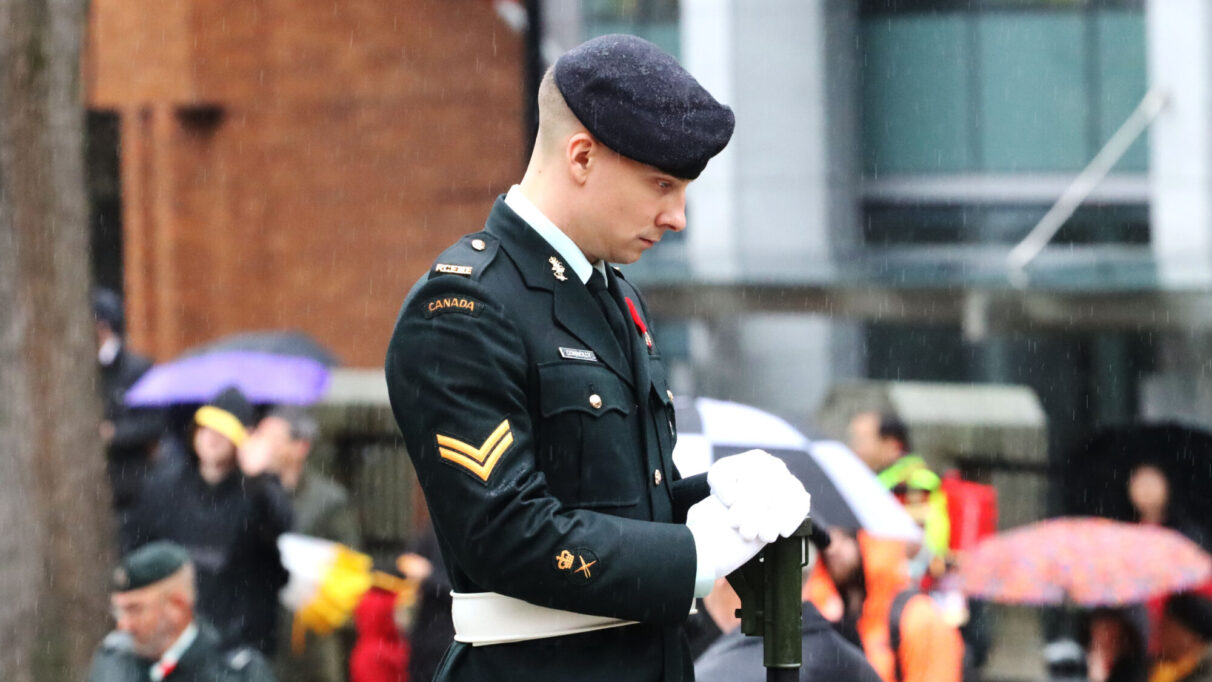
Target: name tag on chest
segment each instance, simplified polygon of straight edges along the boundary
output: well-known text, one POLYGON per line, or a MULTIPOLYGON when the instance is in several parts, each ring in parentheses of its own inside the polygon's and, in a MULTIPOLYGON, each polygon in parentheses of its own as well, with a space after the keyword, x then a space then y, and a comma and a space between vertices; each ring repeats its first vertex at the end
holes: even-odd
POLYGON ((592 350, 567 348, 565 347, 559 347, 560 354, 563 358, 568 359, 580 360, 590 362, 597 362, 598 358, 592 350))

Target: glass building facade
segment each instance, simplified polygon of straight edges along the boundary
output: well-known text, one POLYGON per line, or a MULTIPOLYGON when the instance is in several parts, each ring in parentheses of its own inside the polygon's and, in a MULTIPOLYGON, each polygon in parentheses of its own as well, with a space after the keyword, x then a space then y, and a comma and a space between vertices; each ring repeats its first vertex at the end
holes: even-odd
MULTIPOLYGON (((867 244, 1010 243, 1020 241, 1045 213, 1070 179, 1086 166, 1137 105, 1147 89, 1144 12, 1140 2, 902 2, 864 1, 860 15, 860 64, 862 172, 864 187, 864 238, 867 244), (903 187, 888 199, 887 187, 903 187)), ((1085 205, 1057 236, 1054 244, 1148 243, 1147 200, 1144 190, 1148 163, 1147 140, 1137 139, 1112 171, 1135 190, 1101 197, 1085 205)))
MULTIPOLYGON (((965 2, 865 0, 859 11, 862 208, 862 235, 868 257, 957 246, 1000 255, 1022 240, 1137 106, 1147 89, 1146 10, 1140 1, 974 0, 965 2)), ((1146 332, 1001 330, 978 339, 966 338, 959 325, 869 321, 864 325, 869 379, 1023 383, 1035 389, 1048 411, 1052 457, 1061 459, 1093 426, 1132 419, 1138 411, 1139 380, 1153 368, 1153 335, 1146 332)), ((1139 137, 1114 167, 1108 189, 1084 202, 1050 243, 1055 246, 1085 247, 1093 264, 1100 259, 1099 247, 1149 249, 1148 136, 1139 137)))
MULTIPOLYGON (((1075 172, 1083 168, 1133 109, 1146 91, 1145 31, 1143 10, 1137 3, 1045 2, 888 3, 866 2, 861 14, 863 172, 869 178, 901 173, 1038 173, 1075 172)), ((1148 169, 1144 141, 1138 141, 1116 168, 1121 172, 1143 172, 1148 169)))
MULTIPOLYGON (((852 224, 804 225, 806 240, 811 231, 829 231, 838 245, 820 261, 803 260, 802 285, 845 294, 868 283, 893 290, 906 285, 956 294, 983 287, 1007 288, 1003 256, 1030 231, 1136 107, 1148 88, 1145 0, 858 0, 843 12, 822 9, 824 39, 854 47, 854 67, 827 92, 854 99, 853 108, 825 109, 828 133, 851 147, 854 157, 851 201, 857 206, 852 224)), ((853 377, 839 370, 824 381, 853 378, 1020 383, 1034 387, 1051 417, 1051 450, 1059 457, 1095 425, 1132 418, 1137 412, 1138 383, 1152 368, 1156 352, 1149 332, 997 327, 975 338, 958 323, 819 317, 839 326, 856 325, 863 358, 853 377)), ((1081 248, 1080 274, 1055 267, 1031 286, 1068 288, 1078 281, 1095 282, 1128 253, 1147 254, 1150 241, 1147 136, 1141 135, 1052 240, 1053 251, 1081 248)), ((621 31, 640 35, 683 57, 688 28, 677 0, 581 0, 582 37, 621 31)), ((662 245, 626 272, 643 282, 696 281, 686 234, 668 235, 662 245)), ((754 6, 731 2, 729 25, 732 59, 760 62, 763 48, 743 13, 758 12, 754 6)), ((691 368, 696 324, 693 317, 659 319, 666 352, 691 368)), ((722 332, 743 348, 746 322, 709 323, 708 335, 722 332)), ((773 50, 779 58, 812 61, 813 36, 806 34, 799 52, 773 50)), ((765 273, 745 264, 734 276, 739 291, 765 273)), ((688 208, 691 229, 706 229, 693 201, 688 208)), ((737 154, 760 168, 751 139, 737 154)), ((736 183, 745 187, 763 172, 741 170, 736 183)), ((733 239, 763 239, 744 226, 733 239)), ((773 80, 760 86, 775 91, 782 85, 773 80)), ((743 116, 747 101, 731 102, 743 116)), ((811 68, 833 70, 826 60, 811 68)))

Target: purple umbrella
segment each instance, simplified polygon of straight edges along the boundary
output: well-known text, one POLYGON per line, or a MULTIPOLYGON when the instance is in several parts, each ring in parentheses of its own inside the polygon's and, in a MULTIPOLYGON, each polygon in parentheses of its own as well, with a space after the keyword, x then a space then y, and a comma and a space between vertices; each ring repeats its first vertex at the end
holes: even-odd
POLYGON ((126 395, 125 402, 133 406, 159 406, 175 404, 204 403, 229 386, 236 386, 252 403, 273 404, 312 404, 322 396, 328 387, 329 371, 321 362, 311 358, 250 351, 231 350, 214 352, 183 358, 154 367, 133 385, 126 395))

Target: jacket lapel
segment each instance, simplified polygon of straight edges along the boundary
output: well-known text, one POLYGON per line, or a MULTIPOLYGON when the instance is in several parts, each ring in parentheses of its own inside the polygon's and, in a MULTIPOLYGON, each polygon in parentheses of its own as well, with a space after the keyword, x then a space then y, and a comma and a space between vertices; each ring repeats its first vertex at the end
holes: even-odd
POLYGON ((218 645, 218 638, 212 629, 205 623, 195 620, 198 629, 195 639, 181 655, 174 670, 179 675, 175 678, 170 674, 165 679, 169 681, 182 678, 184 673, 199 674, 204 671, 208 660, 213 657, 218 645))
POLYGON ((554 317, 559 323, 596 353, 599 358, 629 384, 633 382, 631 370, 626 361, 622 351, 600 309, 583 284, 570 278, 568 282, 562 282, 554 288, 554 317))
POLYGON ((563 262, 554 248, 549 244, 499 198, 494 206, 486 225, 486 231, 500 238, 502 249, 517 266, 528 287, 551 291, 553 298, 553 319, 595 353, 602 362, 629 384, 633 385, 632 369, 628 364, 620 347, 594 299, 573 271, 565 265, 562 280, 556 277, 550 258, 554 257, 563 262))

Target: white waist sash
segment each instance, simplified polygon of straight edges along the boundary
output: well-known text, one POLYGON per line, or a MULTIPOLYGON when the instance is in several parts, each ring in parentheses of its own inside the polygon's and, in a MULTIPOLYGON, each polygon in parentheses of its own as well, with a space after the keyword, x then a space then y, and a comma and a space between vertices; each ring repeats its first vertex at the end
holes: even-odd
MULTIPOLYGON (((634 624, 638 621, 583 614, 540 606, 518 599, 493 592, 461 593, 452 591, 452 616, 455 632, 454 641, 480 646, 524 641, 570 635, 634 624)), ((690 613, 696 613, 692 602, 690 613)))

